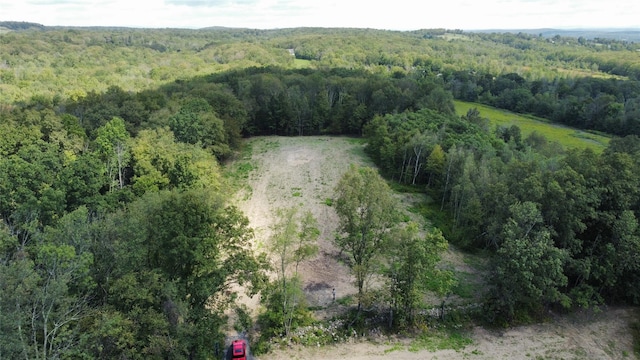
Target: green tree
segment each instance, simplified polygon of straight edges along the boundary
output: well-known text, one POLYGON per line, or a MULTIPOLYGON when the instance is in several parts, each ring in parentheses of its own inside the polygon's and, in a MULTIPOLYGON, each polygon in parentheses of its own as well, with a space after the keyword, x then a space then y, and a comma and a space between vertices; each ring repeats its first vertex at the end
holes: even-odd
POLYGON ((195 352, 201 357, 213 355, 213 349, 209 346, 212 340, 221 339, 220 325, 224 310, 228 308, 233 297, 224 295, 232 283, 254 285, 249 287, 251 293, 257 291, 256 287, 263 282, 263 262, 256 258, 250 250, 249 243, 252 233, 248 226, 248 221, 236 208, 224 205, 224 201, 217 195, 208 195, 203 189, 180 192, 169 192, 153 196, 145 213, 147 220, 144 244, 147 250, 147 268, 159 270, 164 278, 175 285, 175 289, 167 295, 166 306, 175 307, 176 318, 182 318, 184 322, 177 325, 176 331, 184 334, 180 338, 190 352, 195 352))
POLYGON ((350 256, 349 266, 355 277, 355 283, 358 290, 358 311, 360 311, 365 298, 366 282, 371 275, 376 272, 379 258, 384 252, 388 244, 390 231, 397 223, 397 208, 396 203, 387 184, 373 168, 351 165, 349 169, 338 182, 335 190, 337 194, 336 209, 339 219, 339 233, 335 240, 336 245, 350 256))
POLYGON ((570 299, 560 291, 567 283, 567 278, 562 271, 567 256, 566 252, 554 246, 549 230, 542 224, 542 216, 536 205, 530 202, 513 204, 510 208, 511 216, 503 226, 503 242, 496 254, 495 263, 495 269, 490 280, 494 287, 487 305, 493 310, 489 313, 501 320, 509 322, 516 320, 517 315, 527 316, 529 312, 538 312, 546 305, 559 303, 567 308, 570 304, 570 299))
POLYGON ((97 154, 89 152, 81 155, 67 165, 61 172, 59 176, 59 185, 64 191, 66 195, 66 207, 67 211, 72 211, 84 204, 93 210, 97 210, 101 201, 101 191, 112 185, 112 179, 107 177, 102 163, 97 154))
POLYGON ((425 162, 425 171, 428 175, 427 186, 428 188, 432 186, 438 188, 442 181, 445 166, 446 156, 442 148, 439 144, 436 144, 431 151, 425 162))
POLYGON ((412 222, 395 233, 394 240, 388 251, 390 255, 386 261, 388 265, 384 272, 388 279, 389 285, 389 293, 391 301, 391 310, 390 323, 395 323, 399 325, 415 325, 415 311, 422 302, 426 290, 433 290, 441 294, 446 293, 453 284, 453 278, 451 272, 435 268, 440 260, 440 254, 448 249, 448 244, 440 231, 436 229, 430 231, 423 239, 419 234, 418 225, 412 222))
POLYGON ((93 293, 94 285, 89 272, 94 259, 89 249, 89 237, 87 211, 80 209, 63 217, 57 227, 47 227, 44 232, 37 230, 33 232, 33 242, 21 249, 17 238, 0 235, 4 252, 0 265, 0 338, 12 343, 0 345, 0 356, 10 358, 60 358, 72 347, 76 344, 80 336, 79 323, 89 312, 89 297, 93 293))
POLYGON ((219 158, 224 158, 229 154, 230 150, 223 121, 217 115, 207 101, 201 98, 189 99, 180 109, 177 113, 169 118, 169 125, 175 136, 178 141, 191 144, 197 144, 209 150, 219 158))
MULTIPOLYGON (((296 207, 285 209, 279 209, 276 214, 277 220, 272 228, 272 232, 269 247, 276 263, 275 267, 277 275, 277 285, 271 290, 277 294, 270 294, 270 300, 280 300, 277 305, 280 309, 277 313, 282 316, 280 323, 285 336, 289 336, 293 326, 306 318, 304 308, 304 294, 301 287, 301 283, 298 273, 298 265, 303 261, 315 255, 319 249, 316 243, 319 233, 316 220, 311 213, 307 212, 300 216, 296 207)), ((272 308, 271 303, 268 308, 272 308)))
POLYGON ((13 359, 24 358, 22 359, 35 358, 29 332, 29 324, 31 323, 30 306, 34 298, 40 278, 34 269, 33 261, 22 254, 15 254, 15 249, 19 243, 16 238, 10 236, 4 227, 0 227, 0 239, 3 251, 0 263, 0 358, 13 359))
POLYGON ((97 151, 105 165, 107 175, 111 180, 109 190, 113 191, 113 183, 121 190, 125 185, 125 169, 129 164, 131 158, 131 154, 129 148, 129 140, 130 136, 126 129, 124 121, 118 117, 114 117, 104 125, 100 127, 96 130, 96 138, 95 142, 97 146, 97 151))
POLYGON ((254 256, 249 243, 252 233, 247 220, 235 207, 227 206, 221 194, 208 189, 189 189, 146 193, 124 209, 108 215, 96 227, 96 240, 92 246, 95 257, 94 276, 99 285, 96 297, 107 305, 84 324, 93 332, 83 340, 92 355, 108 358, 136 353, 138 358, 151 358, 202 359, 214 357, 215 344, 224 345, 224 314, 236 297, 232 292, 232 284, 245 285, 251 295, 257 292, 265 282, 264 269, 266 265, 264 258, 254 256), (102 349, 95 344, 106 345, 102 349))
MULTIPOLYGON (((61 154, 55 146, 42 142, 20 148, 17 153, 0 159, 0 216, 4 222, 10 224, 18 234, 25 225, 35 220, 42 226, 49 225, 61 216, 64 211, 64 194, 62 189, 56 186, 56 177, 63 167, 63 162, 61 154)), ((27 235, 26 231, 21 234, 27 235)))
POLYGON ((196 145, 181 143, 176 142, 172 132, 165 127, 153 130, 142 130, 134 140, 132 147, 134 176, 133 181, 133 189, 138 195, 148 191, 170 189, 209 188, 215 191, 222 189, 219 169, 217 161, 211 153, 196 145))

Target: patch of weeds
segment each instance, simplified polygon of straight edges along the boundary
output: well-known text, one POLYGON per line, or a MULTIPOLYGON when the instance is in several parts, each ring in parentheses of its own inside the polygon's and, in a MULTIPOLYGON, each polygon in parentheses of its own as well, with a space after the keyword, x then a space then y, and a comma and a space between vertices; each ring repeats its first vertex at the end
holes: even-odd
POLYGON ((487 270, 488 266, 488 262, 487 259, 491 257, 491 253, 485 250, 478 250, 473 253, 464 252, 463 262, 468 265, 478 270, 487 270))
POLYGON ((266 153, 272 150, 276 149, 280 147, 280 143, 279 141, 271 140, 267 140, 259 144, 263 146, 261 146, 260 153, 266 153))
POLYGON ((412 342, 409 348, 409 351, 416 352, 423 350, 427 350, 433 352, 440 350, 445 350, 450 349, 456 351, 460 351, 473 342, 468 336, 459 331, 453 330, 446 331, 438 331, 426 332, 421 335, 412 342))
POLYGON ((384 350, 384 354, 387 354, 396 351, 400 351, 404 350, 404 346, 402 344, 396 343, 397 344, 393 344, 390 348, 384 350))
POLYGON ((237 176, 243 179, 248 179, 249 177, 249 173, 257 169, 256 168, 253 164, 252 164, 248 162, 245 162, 241 163, 237 166, 236 171, 237 176))
POLYGON ((473 349, 475 350, 471 351, 471 354, 474 355, 481 356, 479 355, 483 355, 485 354, 477 349, 473 349))
POLYGON ((354 299, 352 295, 349 295, 336 299, 336 303, 337 303, 344 306, 348 306, 353 304, 354 303, 354 299))
POLYGON ((388 182, 390 188, 396 192, 401 193, 407 193, 411 194, 420 193, 425 193, 425 190, 423 185, 419 186, 417 185, 405 184, 399 183, 395 181, 391 181, 393 182, 388 182))
POLYGON ((329 198, 327 198, 324 200, 324 204, 331 207, 332 205, 333 207, 333 199, 329 198))
POLYGON ((364 147, 365 141, 362 139, 349 139, 349 143, 353 145, 355 145, 348 151, 356 158, 365 159, 369 159, 369 157, 365 150, 365 145, 364 147))
POLYGON ((314 311, 323 310, 324 308, 325 307, 319 305, 317 306, 309 306, 307 309, 310 311, 314 311))
POLYGON ((247 306, 243 304, 235 307, 234 311, 235 311, 237 317, 233 324, 234 330, 240 333, 241 332, 247 331, 253 327, 253 322, 247 306))
POLYGON ((604 349, 605 353, 606 353, 611 356, 614 356, 614 354, 616 351, 616 345, 614 341, 609 341, 607 344, 607 348, 604 349))
POLYGON ((342 321, 338 320, 336 321, 322 322, 314 323, 314 324, 296 329, 292 334, 290 339, 292 343, 297 343, 306 346, 317 346, 346 341, 349 336, 349 332, 343 325, 342 321))
POLYGON ((407 210, 412 213, 417 214, 428 221, 432 226, 441 229, 446 239, 455 239, 453 232, 453 219, 447 211, 440 211, 440 204, 421 202, 411 206, 407 210))
POLYGON ((633 339, 633 348, 634 354, 639 357, 640 357, 640 321, 635 321, 631 326, 631 331, 633 339))
POLYGON ((226 167, 223 176, 225 177, 235 190, 235 191, 244 190, 244 201, 251 197, 253 190, 248 184, 248 180, 250 176, 250 174, 256 170, 256 167, 254 163, 250 161, 241 161, 243 162, 238 162, 226 167))
POLYGON ((292 196, 295 197, 301 197, 302 195, 301 191, 302 189, 298 187, 294 187, 296 188, 292 188, 292 196))
POLYGON ((407 208, 408 211, 412 213, 421 215, 424 217, 426 216, 428 212, 427 205, 425 204, 420 203, 413 206, 407 208))
MULTIPOLYGON (((577 358, 587 358, 587 354, 588 355, 586 350, 581 348, 579 348, 574 350, 574 353, 577 358)), ((608 352, 606 349, 605 352, 608 352)), ((614 355, 612 354, 611 354, 609 355, 614 355)))
POLYGON ((356 145, 364 145, 367 143, 367 139, 366 138, 358 137, 348 137, 346 138, 348 143, 356 145))
POLYGON ((253 343, 250 350, 251 350, 252 355, 260 355, 265 354, 271 351, 271 344, 268 338, 265 338, 261 337, 254 343, 253 343))
POLYGON ((451 290, 452 293, 464 299, 469 299, 474 298, 479 291, 478 285, 473 282, 475 275, 467 272, 460 271, 455 273, 456 283, 451 290))
POLYGON ((226 177, 237 181, 248 180, 249 176, 252 171, 256 170, 256 166, 252 162, 248 161, 243 161, 233 164, 232 166, 228 167, 225 173, 226 177))

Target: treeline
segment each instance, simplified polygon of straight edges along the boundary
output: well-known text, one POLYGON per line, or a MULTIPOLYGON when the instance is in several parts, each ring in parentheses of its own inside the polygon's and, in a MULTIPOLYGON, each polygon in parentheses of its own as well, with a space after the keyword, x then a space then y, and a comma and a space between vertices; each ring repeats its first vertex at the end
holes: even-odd
MULTIPOLYGON (((289 70, 277 67, 249 68, 195 78, 191 81, 176 81, 158 89, 132 93, 113 86, 103 94, 92 92, 74 101, 54 102, 35 97, 30 106, 47 106, 77 117, 88 131, 92 131, 112 115, 123 118, 132 134, 144 127, 171 126, 175 133, 178 124, 174 116, 170 122, 171 111, 176 112, 189 98, 200 98, 209 104, 224 128, 216 140, 217 144, 228 143, 234 148, 240 136, 261 135, 297 135, 338 134, 361 135, 363 127, 376 115, 428 108, 446 114, 453 114, 452 96, 467 101, 475 101, 520 113, 532 114, 573 127, 624 136, 629 134, 640 135, 640 81, 591 78, 543 80, 529 81, 514 73, 496 76, 464 71, 438 73, 428 66, 409 73, 377 74, 362 70, 333 69, 329 70, 289 70)), ((205 135, 193 135, 189 142, 194 143, 205 135)), ((228 148, 218 150, 218 155, 228 155, 228 148)))
POLYGON ((528 80, 515 73, 498 75, 471 71, 458 71, 442 74, 448 90, 451 90, 455 97, 467 101, 478 102, 520 113, 531 114, 573 127, 590 130, 594 130, 622 136, 630 134, 640 135, 640 80, 605 79, 592 77, 569 79, 558 78, 535 80, 528 80))
POLYGON ((33 29, 42 30, 46 27, 44 25, 36 23, 16 21, 0 21, 0 27, 11 30, 28 30, 33 29))
POLYGON ((290 70, 268 67, 238 70, 196 78, 191 81, 177 81, 157 89, 131 93, 115 86, 102 93, 92 92, 76 100, 54 102, 36 98, 15 113, 39 112, 41 108, 49 108, 55 115, 65 114, 74 117, 88 136, 114 116, 122 118, 129 133, 133 135, 144 129, 168 126, 180 141, 194 144, 198 143, 208 148, 218 148, 214 151, 220 159, 229 155, 229 151, 238 147, 240 136, 263 135, 302 135, 335 134, 361 135, 363 126, 375 115, 429 108, 448 114, 453 114, 452 95, 443 88, 441 80, 434 76, 407 76, 391 77, 373 74, 360 70, 290 70))
POLYGON ((640 300, 637 256, 640 250, 640 232, 638 226, 640 195, 636 185, 640 179, 640 164, 637 159, 640 141, 635 135, 613 140, 602 154, 576 149, 566 151, 535 133, 523 139, 517 127, 489 129, 486 121, 473 108, 465 117, 448 116, 427 110, 376 117, 366 128, 369 153, 387 176, 397 181, 426 188, 431 197, 432 215, 443 209, 450 219, 439 224, 448 239, 468 249, 489 249, 494 255, 485 305, 485 315, 494 323, 521 321, 532 315, 539 315, 549 308, 587 307, 599 304, 637 304, 640 300))

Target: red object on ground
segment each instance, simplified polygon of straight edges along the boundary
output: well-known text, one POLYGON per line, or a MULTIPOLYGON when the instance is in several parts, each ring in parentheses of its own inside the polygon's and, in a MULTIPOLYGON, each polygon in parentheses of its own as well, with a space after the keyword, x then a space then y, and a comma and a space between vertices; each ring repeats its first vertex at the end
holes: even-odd
POLYGON ((241 339, 238 339, 233 341, 232 346, 232 359, 237 360, 246 360, 246 351, 247 345, 245 341, 241 339))

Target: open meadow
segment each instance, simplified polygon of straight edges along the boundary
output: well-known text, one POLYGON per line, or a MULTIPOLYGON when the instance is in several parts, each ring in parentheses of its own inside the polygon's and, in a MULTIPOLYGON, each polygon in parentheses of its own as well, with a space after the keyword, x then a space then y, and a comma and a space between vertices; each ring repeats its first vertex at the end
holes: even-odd
POLYGON ((512 125, 517 125, 522 130, 523 138, 534 132, 536 132, 544 136, 550 141, 556 141, 566 148, 590 148, 597 152, 601 152, 608 144, 610 138, 606 136, 577 129, 570 128, 559 124, 554 124, 537 117, 529 115, 523 115, 481 104, 455 100, 454 102, 456 113, 461 116, 466 114, 469 109, 477 108, 481 117, 488 118, 492 129, 498 126, 508 127, 512 125))

